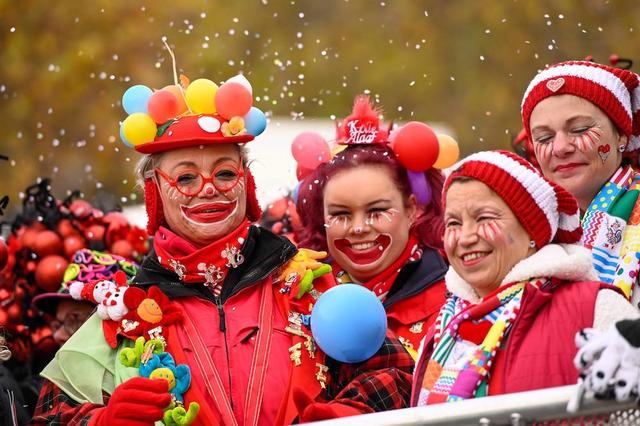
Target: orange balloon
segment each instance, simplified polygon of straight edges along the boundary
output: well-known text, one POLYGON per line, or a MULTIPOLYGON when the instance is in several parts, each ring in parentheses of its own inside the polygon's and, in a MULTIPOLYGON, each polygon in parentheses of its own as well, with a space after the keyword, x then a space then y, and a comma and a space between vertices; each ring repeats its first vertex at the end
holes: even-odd
POLYGON ((439 153, 438 157, 436 161, 433 165, 434 168, 443 169, 451 166, 458 160, 460 152, 459 151, 459 147, 456 141, 451 137, 447 135, 437 135, 439 146, 439 153))
POLYGON ((178 115, 183 113, 187 111, 187 107, 185 97, 183 93, 180 88, 176 85, 168 85, 161 90, 166 90, 174 94, 174 95, 178 101, 178 115))

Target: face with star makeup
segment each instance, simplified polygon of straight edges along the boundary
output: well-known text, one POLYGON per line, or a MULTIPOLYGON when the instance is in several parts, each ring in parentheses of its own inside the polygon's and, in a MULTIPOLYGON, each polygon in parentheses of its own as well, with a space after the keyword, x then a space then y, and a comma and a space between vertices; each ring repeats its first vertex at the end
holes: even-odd
POLYGON ((619 134, 615 126, 603 111, 587 100, 573 95, 550 96, 538 103, 531 113, 530 120, 531 135, 536 157, 545 176, 566 189, 576 197, 582 211, 586 209, 599 190, 614 173, 621 164, 622 154, 619 147, 627 145, 627 137, 619 134))
POLYGON ((341 171, 331 177, 325 186, 323 201, 327 244, 330 255, 351 277, 359 282, 365 282, 388 268, 402 253, 408 241, 410 228, 416 213, 416 201, 413 195, 406 199, 393 180, 391 172, 385 165, 367 165, 341 171))
POLYGON ((498 288, 509 271, 519 262, 535 252, 529 245, 531 239, 512 211, 500 196, 480 181, 471 179, 455 181, 449 186, 446 195, 444 247, 451 266, 460 277, 473 287, 479 296, 483 297, 498 288))
POLYGON ((205 246, 223 237, 238 227, 245 218, 246 210, 245 178, 243 172, 243 163, 237 145, 221 144, 190 147, 168 151, 162 155, 155 169, 155 180, 162 200, 165 219, 171 230, 180 236, 200 247, 205 246))

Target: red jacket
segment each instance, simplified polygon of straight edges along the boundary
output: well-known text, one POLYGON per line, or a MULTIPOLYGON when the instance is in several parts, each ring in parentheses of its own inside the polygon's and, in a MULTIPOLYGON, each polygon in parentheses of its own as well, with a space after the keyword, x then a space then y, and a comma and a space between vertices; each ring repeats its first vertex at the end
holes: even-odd
MULTIPOLYGON (((582 329, 593 325, 596 298, 600 289, 609 287, 597 282, 565 282, 552 292, 543 291, 531 285, 527 285, 524 292, 520 312, 513 325, 496 358, 488 379, 489 395, 495 395, 573 384, 577 381, 578 373, 572 361, 576 351, 574 340, 575 334, 582 329)), ((433 327, 426 337, 425 346, 416 366, 412 391, 412 406, 416 405, 422 384, 426 367, 433 350, 433 327)))
MULTIPOLYGON (((257 329, 259 307, 264 293, 271 295, 273 326, 271 345, 267 358, 267 371, 258 419, 259 425, 289 424, 297 418, 302 422, 402 408, 408 405, 413 361, 397 339, 387 338, 378 352, 367 361, 356 364, 343 364, 326 357, 318 347, 313 354, 305 347, 306 338, 286 331, 291 313, 309 314, 315 300, 309 292, 298 301, 286 293, 284 283, 272 283, 278 268, 295 254, 295 248, 285 241, 264 230, 252 227, 246 245, 253 247, 242 267, 229 274, 235 285, 229 285, 229 297, 218 307, 208 289, 201 285, 185 286, 174 273, 163 268, 152 253, 146 258, 136 278, 141 286, 157 285, 184 309, 185 317, 181 324, 167 327, 167 346, 178 364, 185 363, 191 367, 192 384, 184 396, 186 402, 198 401, 201 409, 194 425, 215 425, 224 423, 211 391, 212 371, 207 365, 212 363, 219 374, 224 392, 232 401, 232 415, 239 425, 244 423, 247 394, 256 394, 257 389, 249 387, 249 371, 256 342, 260 335, 257 329), (299 365, 295 364, 289 348, 299 343, 299 365), (220 327, 222 315, 224 311, 224 332, 220 327), (328 367, 321 375, 319 366, 328 367)), ((45 382, 33 420, 33 424, 77 424, 90 421, 103 406, 95 404, 77 404, 51 382, 45 382)), ((333 280, 320 278, 313 282, 315 290, 321 293, 331 287, 333 280)), ((311 334, 310 328, 302 324, 301 330, 307 335, 311 334)), ((109 395, 104 395, 104 404, 108 403, 109 395)))
POLYGON ((446 298, 446 286, 443 278, 448 268, 447 264, 436 250, 425 249, 422 258, 417 262, 409 262, 402 268, 395 281, 384 304, 387 313, 388 327, 400 340, 415 359, 421 341, 428 331, 435 320, 446 298))

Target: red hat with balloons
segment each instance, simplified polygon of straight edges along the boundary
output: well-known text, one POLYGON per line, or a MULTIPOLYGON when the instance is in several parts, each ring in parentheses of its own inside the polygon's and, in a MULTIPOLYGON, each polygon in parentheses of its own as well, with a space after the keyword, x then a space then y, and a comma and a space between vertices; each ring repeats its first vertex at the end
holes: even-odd
MULTIPOLYGON (((219 86, 211 80, 202 78, 190 82, 188 78, 181 74, 180 81, 155 91, 145 85, 136 85, 129 88, 124 94, 122 100, 123 109, 129 114, 120 127, 120 137, 125 144, 141 153, 150 154, 187 147, 223 143, 245 143, 251 141, 265 130, 267 122, 265 114, 253 104, 252 86, 244 76, 240 74, 227 80, 219 86)), ((147 214, 149 219, 147 229, 152 235, 164 221, 163 209, 158 188, 153 179, 145 179, 145 199, 147 214)), ((250 170, 246 167, 247 217, 254 222, 261 217, 261 210, 257 200, 255 182, 250 170)))
POLYGON ((385 129, 380 118, 381 110, 373 105, 368 95, 358 95, 355 100, 352 113, 340 122, 336 123, 336 145, 332 150, 326 140, 320 135, 314 132, 305 132, 298 135, 292 143, 292 154, 298 164, 297 175, 300 181, 320 164, 330 161, 332 157, 350 145, 360 145, 381 144, 390 146, 400 164, 406 169, 413 192, 421 205, 428 205, 431 199, 431 190, 424 173, 431 168, 443 169, 451 166, 457 161, 459 154, 458 143, 448 135, 437 135, 429 125, 415 121, 409 122, 397 128, 393 128, 392 123, 385 129))

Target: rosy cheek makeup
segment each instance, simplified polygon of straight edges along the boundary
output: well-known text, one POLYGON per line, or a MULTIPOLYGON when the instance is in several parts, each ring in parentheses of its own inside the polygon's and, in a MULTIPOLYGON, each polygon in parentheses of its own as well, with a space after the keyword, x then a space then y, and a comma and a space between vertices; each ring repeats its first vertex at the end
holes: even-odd
POLYGON ((478 235, 484 239, 489 242, 494 242, 504 237, 503 232, 503 226, 501 223, 494 220, 485 221, 478 226, 478 235))
POLYGON ((534 151, 536 158, 541 159, 545 159, 545 160, 550 158, 552 149, 552 143, 548 142, 546 143, 534 142, 534 151))
POLYGON ((458 242, 460 235, 460 229, 450 227, 445 229, 444 240, 445 247, 449 249, 454 249, 458 242))
POLYGON ((580 151, 585 152, 593 151, 596 147, 601 138, 603 133, 599 126, 594 126, 589 129, 578 136, 574 137, 574 141, 577 147, 580 151))

